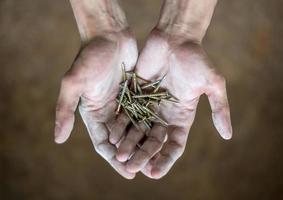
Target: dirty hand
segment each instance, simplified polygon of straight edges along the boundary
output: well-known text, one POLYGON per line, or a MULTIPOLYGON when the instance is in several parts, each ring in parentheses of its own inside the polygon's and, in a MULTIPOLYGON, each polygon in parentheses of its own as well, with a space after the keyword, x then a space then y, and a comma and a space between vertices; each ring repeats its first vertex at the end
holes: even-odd
POLYGON ((156 80, 165 77, 160 86, 167 90, 174 96, 179 99, 179 103, 165 102, 164 100, 156 110, 160 116, 168 122, 169 126, 165 127, 159 124, 155 124, 151 130, 147 139, 137 151, 137 145, 145 134, 133 127, 129 131, 126 137, 121 143, 116 156, 119 161, 123 162, 127 161, 126 168, 128 172, 135 173, 141 170, 145 175, 151 178, 160 178, 166 174, 184 151, 189 131, 194 119, 199 98, 203 94, 207 94, 212 111, 212 117, 215 127, 224 139, 230 139, 232 136, 232 129, 230 119, 230 114, 226 91, 225 80, 215 69, 201 46, 201 42, 210 20, 216 1, 212 0, 179 0, 172 2, 168 0, 164 4, 159 24, 151 33, 140 56, 135 70, 138 75, 147 80, 156 80))
POLYGON ((82 41, 82 47, 70 69, 65 75, 62 80, 56 111, 55 142, 62 143, 66 141, 72 132, 75 117, 74 113, 78 105, 81 116, 87 128, 95 149, 104 159, 108 161, 113 168, 124 177, 130 179, 134 178, 135 173, 127 172, 124 164, 117 161, 115 157, 117 146, 110 143, 109 140, 110 130, 120 131, 122 122, 120 121, 125 121, 125 116, 122 115, 115 119, 115 111, 117 104, 115 100, 119 90, 119 84, 122 78, 121 62, 125 64, 126 70, 132 70, 135 66, 138 55, 136 41, 127 30, 127 26, 125 21, 123 25, 123 15, 115 3, 117 1, 111 1, 114 5, 109 5, 108 2, 100 0, 91 1, 87 0, 71 0, 75 15, 78 23, 82 41), (107 11, 109 11, 108 6, 112 7, 116 6, 115 13, 111 13, 111 17, 108 16, 107 11), (93 15, 87 15, 88 11, 93 15), (100 27, 94 27, 99 23, 100 27), (115 21, 115 17, 120 19, 115 21), (94 5, 89 6, 90 2, 94 5))

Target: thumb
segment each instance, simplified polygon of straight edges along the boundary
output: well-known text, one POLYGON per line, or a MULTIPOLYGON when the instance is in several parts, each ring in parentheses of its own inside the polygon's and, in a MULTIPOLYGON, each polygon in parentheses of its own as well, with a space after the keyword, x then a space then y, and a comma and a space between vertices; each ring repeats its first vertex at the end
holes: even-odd
POLYGON ((167 69, 163 66, 167 66, 167 62, 168 54, 169 53, 168 48, 169 48, 167 42, 162 39, 159 37, 155 37, 151 36, 146 43, 138 59, 137 66, 136 64, 135 72, 141 77, 148 80, 161 78, 161 77, 157 75, 161 75, 161 76, 165 74, 167 69))
POLYGON ((207 93, 207 94, 212 111, 212 117, 214 125, 219 133, 223 139, 227 139, 225 140, 231 139, 232 135, 232 128, 230 116, 230 112, 228 100, 227 96, 225 80, 223 77, 217 76, 217 77, 213 82, 207 93))
POLYGON ((81 94, 81 84, 77 79, 76 77, 66 74, 63 79, 62 78, 61 87, 56 109, 56 120, 54 133, 55 135, 55 142, 58 143, 63 143, 67 140, 70 135, 73 128, 73 126, 75 118, 74 113, 78 104, 81 94))

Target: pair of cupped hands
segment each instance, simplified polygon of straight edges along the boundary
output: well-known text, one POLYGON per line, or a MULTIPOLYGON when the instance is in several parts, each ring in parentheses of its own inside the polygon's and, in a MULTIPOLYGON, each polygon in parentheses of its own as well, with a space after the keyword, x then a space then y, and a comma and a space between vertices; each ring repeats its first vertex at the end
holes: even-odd
POLYGON ((168 172, 175 162, 184 152, 190 128, 193 123, 200 95, 207 94, 212 111, 213 122, 220 135, 225 139, 230 139, 232 135, 229 107, 226 93, 225 80, 220 74, 216 72, 199 42, 181 39, 177 36, 167 34, 155 28, 150 34, 143 49, 139 55, 136 41, 132 35, 126 30, 108 35, 96 37, 82 47, 71 67, 63 77, 56 110, 55 142, 64 143, 69 137, 73 128, 75 118, 74 114, 77 107, 86 126, 95 149, 119 174, 128 179, 134 178, 137 172, 141 171, 146 176, 156 179, 163 177, 168 172), (169 126, 165 127, 159 124, 154 124, 142 146, 137 145, 143 137, 145 133, 133 126, 126 130, 130 120, 123 112, 116 117, 115 111, 117 107, 116 97, 119 91, 119 85, 122 80, 121 63, 125 64, 126 71, 134 71, 144 79, 152 81, 165 76, 161 87, 168 90, 171 94, 179 99, 179 103, 162 102, 156 111, 164 119, 168 122, 169 126))

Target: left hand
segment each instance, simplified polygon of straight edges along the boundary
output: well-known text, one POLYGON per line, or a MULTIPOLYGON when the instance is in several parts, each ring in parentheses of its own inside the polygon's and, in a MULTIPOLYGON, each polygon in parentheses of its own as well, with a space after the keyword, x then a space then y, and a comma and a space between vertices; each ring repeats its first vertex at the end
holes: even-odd
POLYGON ((224 139, 230 139, 232 136, 232 130, 228 103, 224 78, 216 72, 200 44, 189 41, 178 42, 178 38, 166 34, 155 29, 151 34, 139 58, 136 68, 136 73, 143 78, 149 80, 156 80, 166 75, 165 79, 162 83, 161 87, 167 89, 171 94, 179 99, 180 103, 162 102, 156 111, 168 122, 169 126, 166 128, 156 123, 151 130, 147 139, 139 149, 135 151, 136 146, 144 135, 133 127, 120 145, 116 156, 119 161, 123 162, 127 161, 126 169, 131 173, 135 173, 141 170, 147 176, 151 178, 160 178, 165 175, 184 151, 189 131, 194 119, 198 102, 200 95, 205 93, 208 97, 212 110, 212 119, 217 130, 224 139), (165 144, 166 137, 168 138, 165 144))

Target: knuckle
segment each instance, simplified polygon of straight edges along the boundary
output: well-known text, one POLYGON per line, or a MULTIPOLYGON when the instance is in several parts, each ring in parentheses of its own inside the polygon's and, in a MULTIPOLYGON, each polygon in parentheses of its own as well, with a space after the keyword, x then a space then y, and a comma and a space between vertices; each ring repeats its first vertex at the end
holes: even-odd
POLYGON ((72 108, 67 105, 66 105, 61 101, 59 102, 58 102, 55 109, 57 114, 61 114, 59 113, 67 115, 71 115, 74 111, 72 108))
POLYGON ((125 141, 127 145, 136 145, 138 141, 138 139, 131 137, 127 137, 125 141))
POLYGON ((144 157, 149 157, 147 158, 151 157, 150 151, 149 153, 147 149, 146 149, 142 146, 141 145, 140 152, 146 156, 144 157))
POLYGON ((119 124, 128 124, 128 123, 130 120, 128 116, 125 114, 123 112, 118 120, 119 124))
POLYGON ((68 71, 63 77, 61 82, 62 86, 67 86, 71 87, 73 86, 80 85, 82 83, 83 77, 82 78, 80 74, 79 74, 77 70, 70 70, 72 71, 68 71))
POLYGON ((163 143, 164 139, 161 139, 155 136, 150 136, 146 139, 149 141, 154 143, 161 144, 163 143))
POLYGON ((55 110, 56 108, 56 114, 61 114, 65 113, 69 111, 66 107, 67 106, 63 106, 65 105, 61 102, 57 102, 56 106, 55 110))
POLYGON ((104 140, 102 141, 94 141, 94 145, 95 151, 105 159, 108 160, 112 158, 113 157, 110 153, 110 151, 108 147, 108 141, 104 140))
POLYGON ((75 78, 76 80, 75 76, 68 73, 66 73, 63 77, 61 83, 62 86, 72 86, 75 82, 75 78))
POLYGON ((225 78, 224 77, 224 76, 217 74, 215 77, 214 82, 217 86, 221 87, 225 86, 226 82, 225 78))
POLYGON ((184 152, 184 146, 180 144, 179 143, 174 141, 170 141, 169 144, 171 146, 173 155, 174 155, 174 157, 178 159, 184 152))
POLYGON ((62 105, 59 103, 57 103, 56 108, 56 113, 58 113, 62 111, 62 105))
POLYGON ((144 135, 144 133, 140 131, 133 129, 133 131, 130 131, 126 138, 126 140, 133 142, 138 142, 144 135))
POLYGON ((220 94, 224 92, 226 89, 226 82, 225 78, 221 75, 218 75, 218 74, 214 76, 211 83, 212 83, 211 88, 212 91, 220 94))

